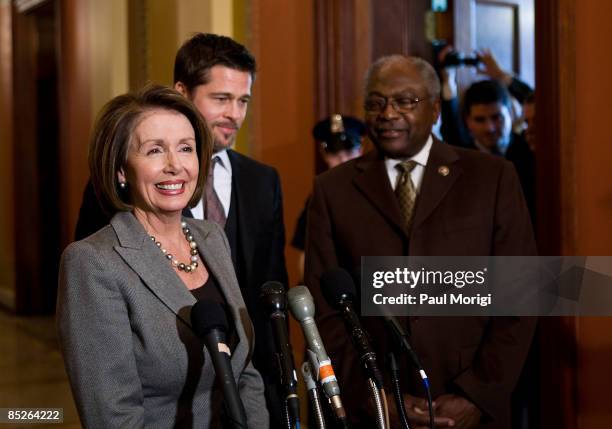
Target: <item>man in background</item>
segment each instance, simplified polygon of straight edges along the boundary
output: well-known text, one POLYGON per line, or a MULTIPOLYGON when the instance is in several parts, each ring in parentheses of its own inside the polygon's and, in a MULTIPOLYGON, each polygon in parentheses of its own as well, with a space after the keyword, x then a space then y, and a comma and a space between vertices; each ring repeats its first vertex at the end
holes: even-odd
MULTIPOLYGON (((362 139, 366 132, 365 124, 361 121, 357 119, 346 115, 335 114, 330 117, 317 122, 313 128, 312 135, 319 149, 320 154, 328 169, 333 168, 345 162, 358 157, 362 154, 362 139)), ((298 262, 298 269, 301 281, 303 280, 304 270, 304 254, 306 234, 307 216, 307 207, 311 197, 309 197, 304 208, 299 216, 291 243, 292 247, 299 251, 298 262)))
MULTIPOLYGON (((362 256, 476 256, 535 255, 535 244, 528 213, 514 167, 503 158, 444 144, 432 137, 431 130, 440 113, 440 83, 433 67, 421 59, 396 55, 378 59, 369 69, 364 103, 366 124, 375 150, 326 172, 317 178, 308 214, 305 279, 316 301, 317 323, 336 371, 346 409, 358 428, 376 427, 371 411, 363 397, 368 387, 361 373, 361 364, 345 331, 342 316, 325 302, 320 291, 320 277, 328 270, 341 266, 359 280, 362 256)), ((510 429, 510 395, 516 384, 533 334, 535 320, 517 317, 410 317, 400 319, 411 336, 411 342, 429 376, 435 407, 435 427, 510 429)), ((405 404, 413 427, 429 427, 425 394, 416 372, 405 359, 401 361, 405 404)), ((380 360, 392 346, 380 318, 362 318, 380 360)), ((396 415, 391 427, 400 427, 396 415)))
MULTIPOLYGON (((535 157, 532 149, 526 140, 527 134, 514 128, 519 121, 518 113, 529 100, 533 100, 533 90, 525 83, 511 74, 501 69, 490 50, 482 50, 477 53, 479 68, 488 79, 475 82, 465 91, 460 109, 455 67, 445 67, 440 70, 442 81, 442 96, 441 111, 442 115, 441 132, 444 139, 448 144, 474 149, 504 157, 514 165, 517 171, 532 219, 535 219, 535 157)), ((439 55, 440 61, 443 65, 445 56, 452 52, 450 46, 443 49, 439 55)))
POLYGON ((260 311, 258 302, 261 286, 267 281, 274 280, 286 285, 288 281, 284 255, 284 232, 282 198, 279 176, 275 169, 253 160, 231 149, 240 128, 246 116, 256 69, 255 59, 245 47, 227 37, 210 34, 197 34, 183 44, 176 56, 174 70, 175 88, 193 102, 203 116, 212 132, 214 140, 213 161, 209 175, 205 196, 201 203, 192 210, 194 217, 212 220, 223 226, 227 235, 237 276, 248 311, 255 328, 256 344, 253 362, 262 375, 266 389, 267 402, 273 427, 281 424, 283 399, 276 391, 276 370, 272 357, 275 349, 267 315, 260 311))

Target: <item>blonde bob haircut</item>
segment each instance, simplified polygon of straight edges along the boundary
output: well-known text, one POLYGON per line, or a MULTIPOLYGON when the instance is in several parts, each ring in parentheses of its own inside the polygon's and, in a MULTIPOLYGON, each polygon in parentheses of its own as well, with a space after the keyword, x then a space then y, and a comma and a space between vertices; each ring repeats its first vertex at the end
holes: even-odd
POLYGON ((133 209, 129 189, 124 190, 119 187, 117 172, 126 165, 129 147, 133 138, 133 133, 143 114, 154 109, 163 109, 177 112, 185 116, 193 127, 195 133, 196 149, 200 167, 195 190, 188 204, 191 209, 201 200, 210 164, 213 148, 212 138, 203 118, 197 109, 189 100, 173 89, 161 85, 149 84, 139 91, 118 96, 108 102, 98 115, 90 142, 88 159, 92 182, 95 193, 103 209, 109 216, 119 211, 129 211, 133 209))

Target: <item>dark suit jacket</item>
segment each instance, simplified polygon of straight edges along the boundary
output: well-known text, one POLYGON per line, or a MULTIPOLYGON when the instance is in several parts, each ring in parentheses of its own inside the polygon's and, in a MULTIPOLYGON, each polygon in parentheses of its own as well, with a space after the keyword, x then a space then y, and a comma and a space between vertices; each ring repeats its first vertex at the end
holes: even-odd
POLYGON ((112 214, 105 213, 100 204, 95 194, 91 180, 89 180, 83 192, 83 197, 80 209, 75 232, 75 240, 81 240, 92 234, 109 224, 112 214))
MULTIPOLYGON (((348 411, 358 420, 365 421, 363 392, 367 391, 357 357, 353 351, 339 314, 326 304, 320 292, 319 281, 321 274, 330 269, 339 266, 359 277, 362 255, 417 255, 421 256, 464 255, 535 255, 535 246, 529 217, 514 168, 505 160, 475 151, 452 147, 436 140, 433 144, 425 171, 410 236, 402 228, 399 206, 388 179, 383 159, 374 151, 324 173, 316 179, 313 197, 308 213, 305 278, 316 300, 318 325, 335 367, 348 411), (446 165, 450 172, 446 177, 438 173, 438 168, 446 165)), ((535 320, 522 318, 432 317, 413 317, 405 321, 410 332, 412 344, 430 377, 433 398, 447 392, 459 393, 467 397, 482 410, 493 428, 509 428, 510 395, 515 385, 531 340, 535 320)), ((364 325, 371 335, 380 361, 384 358, 387 347, 383 325, 378 318, 363 318, 364 325)), ((419 397, 425 395, 415 373, 404 361, 403 390, 419 397)))
MULTIPOLYGON (((523 134, 512 132, 510 136, 510 140, 504 157, 513 164, 516 169, 528 207, 532 222, 535 226, 535 157, 526 140, 523 134)), ((442 120, 441 131, 443 139, 450 144, 456 146, 470 149, 479 150, 466 127, 459 111, 458 101, 457 97, 450 100, 442 100, 441 107, 441 114, 442 120)), ((515 92, 518 94, 520 100, 525 98, 529 87, 519 81, 519 84, 512 84, 520 88, 523 88, 523 92, 516 91, 512 93, 516 98, 515 92)))
MULTIPOLYGON (((283 219, 282 195, 279 177, 275 169, 251 159, 232 150, 227 150, 232 167, 232 202, 225 230, 232 249, 238 279, 247 308, 254 324, 257 339, 253 361, 256 368, 261 372, 267 387, 266 395, 270 395, 270 388, 276 381, 276 373, 272 357, 275 349, 268 316, 261 311, 258 303, 261 287, 266 281, 275 280, 287 285, 288 280, 284 254, 285 235, 283 219)), ((281 417, 279 406, 281 400, 274 395, 268 402, 274 422, 281 417)))
MULTIPOLYGON (((259 310, 258 300, 262 284, 270 280, 278 281, 286 285, 288 281, 284 253, 285 237, 283 217, 282 195, 279 176, 275 169, 251 159, 232 150, 227 150, 232 167, 232 194, 229 214, 225 230, 231 248, 232 258, 244 300, 255 328, 256 340, 253 364, 261 373, 264 379, 272 421, 275 422, 281 418, 280 399, 273 393, 276 374, 271 357, 274 351, 273 339, 267 316, 259 310)), ((109 218, 103 211, 98 202, 90 182, 86 187, 77 225, 76 239, 82 239, 108 224, 109 218)), ((190 211, 186 215, 191 216, 190 211)))
MULTIPOLYGON (((123 212, 114 216, 110 225, 84 240, 73 243, 63 253, 60 272, 57 317, 60 343, 82 425, 87 428, 151 427, 160 428, 205 428, 220 427, 221 398, 210 356, 191 328, 190 311, 196 300, 181 281, 163 255, 150 239, 142 226, 131 213, 123 212)), ((221 229, 214 223, 189 219, 189 226, 207 267, 216 278, 233 317, 238 343, 231 357, 232 371, 247 413, 249 427, 268 427, 268 418, 263 397, 263 384, 259 374, 252 366, 253 331, 230 259, 229 245, 221 229)))

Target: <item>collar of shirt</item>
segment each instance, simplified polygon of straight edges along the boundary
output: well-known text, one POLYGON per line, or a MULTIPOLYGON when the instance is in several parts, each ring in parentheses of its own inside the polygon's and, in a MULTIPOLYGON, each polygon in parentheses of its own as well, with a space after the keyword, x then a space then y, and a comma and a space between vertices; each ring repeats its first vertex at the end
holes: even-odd
POLYGON ((433 143, 433 137, 430 135, 427 141, 421 150, 413 156, 408 158, 399 159, 385 158, 385 165, 392 189, 395 190, 399 171, 394 167, 402 161, 410 160, 414 160, 417 164, 411 173, 411 179, 415 187, 417 194, 420 192, 422 182, 425 169, 433 143))
MULTIPOLYGON (((226 170, 230 177, 231 179, 232 172, 232 168, 227 151, 227 148, 223 150, 215 153, 213 153, 212 158, 218 157, 220 161, 217 165, 221 167, 226 170)), ((215 175, 217 172, 215 168, 215 170, 215 175)))

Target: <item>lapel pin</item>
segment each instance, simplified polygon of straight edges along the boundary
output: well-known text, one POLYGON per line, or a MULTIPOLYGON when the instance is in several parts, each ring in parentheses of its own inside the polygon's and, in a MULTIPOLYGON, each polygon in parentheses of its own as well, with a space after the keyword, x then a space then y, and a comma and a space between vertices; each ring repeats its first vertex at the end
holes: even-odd
POLYGON ((438 169, 438 173, 442 176, 447 177, 450 172, 449 168, 446 166, 440 166, 438 169))

